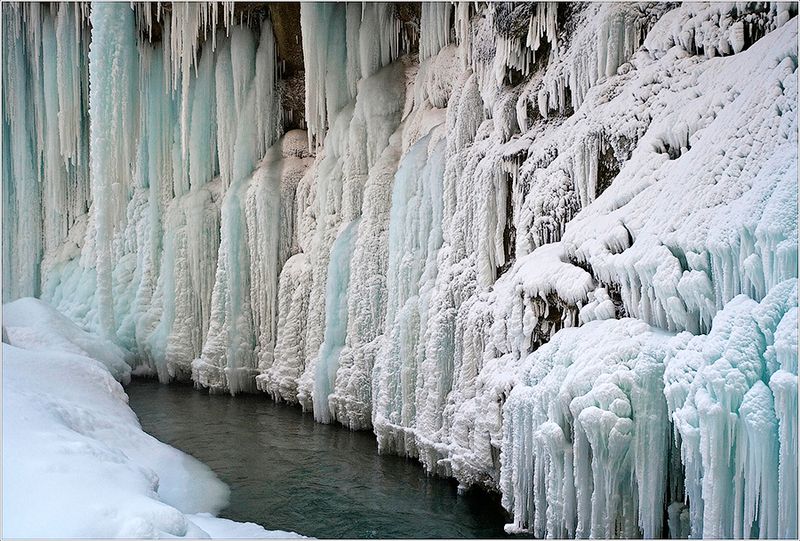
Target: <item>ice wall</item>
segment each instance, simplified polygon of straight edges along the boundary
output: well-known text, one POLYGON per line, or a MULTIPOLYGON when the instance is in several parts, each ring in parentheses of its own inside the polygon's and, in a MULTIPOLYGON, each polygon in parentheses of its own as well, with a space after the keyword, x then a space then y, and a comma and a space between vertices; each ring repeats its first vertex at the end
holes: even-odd
POLYGON ((66 242, 70 231, 78 227, 91 199, 88 169, 88 44, 84 5, 50 6, 3 5, 4 42, 3 83, 3 209, 3 231, 4 257, 3 290, 7 299, 40 294, 44 277, 53 261, 51 257, 66 242))
POLYGON ((328 403, 329 397, 332 392, 339 364, 339 360, 346 336, 348 319, 347 308, 347 299, 351 273, 350 261, 354 240, 358 231, 359 221, 358 218, 345 225, 332 246, 328 269, 325 296, 325 316, 326 324, 323 342, 320 347, 314 380, 313 399, 313 408, 315 419, 319 422, 328 423, 331 419, 331 409, 328 403))
POLYGON ((4 293, 39 294, 77 322, 134 353, 140 373, 156 373, 161 380, 188 379, 215 392, 263 391, 314 412, 315 419, 375 431, 379 450, 417 457, 429 471, 499 491, 513 518, 507 529, 543 536, 796 537, 797 397, 797 52, 796 7, 777 3, 688 5, 511 3, 483 5, 303 4, 300 8, 308 130, 282 134, 277 47, 270 17, 250 19, 228 4, 180 4, 169 10, 138 6, 3 6, 7 56, 3 68, 4 190, 4 293))
MULTIPOLYGON (((796 225, 793 124, 797 121, 790 59, 797 39, 781 5, 757 10, 748 18, 747 45, 715 59, 690 48, 662 49, 655 41, 676 18, 702 17, 723 29, 744 14, 739 6, 728 12, 683 8, 595 5, 564 13, 568 26, 561 31, 547 5, 523 12, 498 10, 470 20, 471 10, 457 5, 453 20, 456 48, 440 32, 449 10, 425 7, 419 45, 427 51, 406 97, 403 152, 394 175, 388 231, 385 289, 349 289, 350 306, 372 303, 385 311, 381 336, 356 322, 375 320, 349 312, 346 343, 369 344, 366 362, 344 349, 339 359, 336 392, 327 396, 337 419, 354 428, 364 427, 368 400, 380 450, 416 456, 429 470, 501 490, 515 518, 509 529, 529 529, 538 535, 621 536, 701 535, 698 520, 718 520, 694 501, 714 496, 691 488, 695 467, 683 450, 664 382, 688 332, 702 338, 734 297, 743 294, 757 304, 770 292, 790 303, 795 295, 775 286, 795 275, 796 225), (535 404, 525 391, 529 369, 547 378, 540 391, 565 395, 535 404), (547 346, 561 341, 565 367, 553 372, 547 346), (755 99, 769 88, 780 88, 776 109, 755 99), (750 72, 747 85, 719 82, 750 72), (527 30, 492 37, 504 25, 527 30), (427 220, 441 212, 441 236, 427 220), (583 357, 578 343, 601 349, 583 357), (715 251, 740 263, 715 261, 715 251), (524 34, 527 54, 515 39, 524 34), (608 365, 597 365, 597 357, 609 356, 608 365), (781 126, 768 135, 766 125, 781 126)), ((757 451, 742 450, 738 468, 753 468, 761 480, 741 487, 724 518, 732 536, 779 528, 772 517, 784 512, 782 536, 795 528, 786 512, 756 496, 768 482, 757 451)), ((277 359, 264 378, 282 377, 287 399, 310 406, 308 366, 295 392, 291 374, 299 374, 302 363, 277 359)), ((751 401, 731 411, 755 430, 760 418, 779 418, 764 393, 772 379, 765 374, 761 386, 752 382, 751 401)), ((292 288, 287 329, 320 325, 311 302, 302 302, 292 288)), ((767 420, 764 435, 772 454, 781 452, 777 423, 767 420)), ((296 280, 318 256, 310 254, 287 278, 296 280)), ((750 354, 759 363, 772 354, 767 346, 750 354)), ((330 131, 324 146, 343 140, 339 132, 330 131)), ((364 198, 361 211, 365 216, 376 204, 364 198)), ((792 468, 797 456, 784 456, 784 468, 792 468)), ((788 480, 781 490, 795 490, 788 480)))
POLYGON ((234 24, 232 7, 213 4, 181 4, 170 10, 148 5, 8 6, 4 24, 20 38, 13 43, 20 63, 3 63, 9 91, 4 97, 7 171, 4 236, 17 253, 32 252, 8 265, 4 289, 9 296, 39 294, 77 321, 134 352, 142 371, 156 372, 161 380, 191 377, 194 359, 197 382, 230 390, 255 387, 251 380, 262 357, 271 361, 276 335, 278 271, 294 251, 294 194, 307 164, 307 146, 295 135, 281 136, 276 51, 270 19, 234 24), (14 121, 29 113, 31 122, 14 121), (12 105, 23 113, 12 117, 12 105), (224 341, 224 352, 212 347, 224 341), (27 205, 31 212, 13 211, 27 205))

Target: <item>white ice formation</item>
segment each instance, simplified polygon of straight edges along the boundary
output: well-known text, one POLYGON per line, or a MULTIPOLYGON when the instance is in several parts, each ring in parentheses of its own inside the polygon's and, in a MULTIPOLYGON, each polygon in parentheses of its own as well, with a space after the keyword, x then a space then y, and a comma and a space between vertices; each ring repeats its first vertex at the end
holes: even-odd
POLYGON ((797 6, 779 3, 646 4, 424 3, 415 14, 399 4, 303 4, 300 9, 307 131, 282 128, 277 31, 266 12, 237 17, 232 4, 177 5, 172 9, 122 5, 4 6, 4 291, 8 299, 37 294, 84 327, 115 343, 161 380, 189 379, 216 392, 260 391, 314 411, 316 420, 375 430, 380 450, 417 457, 429 471, 500 491, 513 518, 507 529, 549 536, 797 537, 797 454, 797 6))

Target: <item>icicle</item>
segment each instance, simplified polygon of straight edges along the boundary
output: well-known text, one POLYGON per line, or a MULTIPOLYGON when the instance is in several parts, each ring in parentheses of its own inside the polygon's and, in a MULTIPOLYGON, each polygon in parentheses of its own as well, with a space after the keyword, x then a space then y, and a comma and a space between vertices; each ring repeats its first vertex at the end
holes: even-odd
MULTIPOLYGON (((450 22, 452 7, 451 3, 438 2, 422 3, 420 26, 420 33, 419 58, 420 62, 435 55, 449 43, 450 26, 450 22)), ((462 20, 460 24, 465 24, 462 20)))
POLYGON ((255 60, 255 83, 257 112, 256 117, 258 140, 257 156, 263 156, 267 148, 273 145, 277 138, 278 124, 277 110, 279 110, 277 88, 275 39, 273 34, 272 25, 268 19, 261 22, 261 36, 255 60))
POLYGON ((389 4, 365 4, 361 6, 360 23, 357 19, 356 6, 332 3, 302 3, 301 8, 301 19, 305 75, 306 103, 306 116, 310 148, 320 147, 332 118, 354 95, 357 79, 368 77, 397 58, 400 51, 400 30, 394 15, 394 7, 389 4))
POLYGON ((233 79, 231 63, 231 44, 230 39, 226 37, 220 42, 216 57, 216 64, 215 69, 217 137, 216 145, 218 154, 219 170, 223 187, 227 188, 231 184, 233 164, 233 155, 236 133, 237 108, 234 100, 233 79))
POLYGON ((333 244, 328 268, 325 301, 326 320, 325 337, 319 352, 319 358, 316 364, 316 375, 314 383, 313 402, 314 419, 319 422, 328 423, 331 419, 331 409, 328 403, 329 396, 332 392, 339 363, 339 356, 344 345, 347 328, 347 297, 350 280, 350 263, 353 251, 353 243, 358 231, 359 220, 355 220, 346 225, 333 244))
POLYGON ((189 158, 188 177, 192 189, 202 186, 213 178, 215 172, 216 152, 216 116, 214 52, 207 48, 203 52, 197 69, 198 75, 194 81, 191 96, 191 129, 189 133, 188 146, 186 154, 189 158))
POLYGON ((2 8, 4 29, 3 80, 3 240, 4 244, 3 267, 3 284, 4 298, 12 299, 20 297, 38 295, 40 286, 40 264, 42 253, 41 218, 41 188, 37 173, 38 151, 35 145, 33 106, 31 102, 33 81, 27 76, 29 63, 28 41, 23 33, 29 23, 22 22, 22 15, 27 6, 4 4, 2 8))
POLYGON ((116 330, 112 294, 112 274, 114 265, 112 247, 114 233, 125 218, 125 210, 132 182, 132 163, 135 155, 136 127, 135 119, 137 103, 135 82, 138 72, 133 12, 122 4, 94 4, 91 12, 92 38, 89 55, 89 73, 92 81, 89 98, 91 170, 96 246, 98 321, 102 334, 108 338, 114 338, 116 330))

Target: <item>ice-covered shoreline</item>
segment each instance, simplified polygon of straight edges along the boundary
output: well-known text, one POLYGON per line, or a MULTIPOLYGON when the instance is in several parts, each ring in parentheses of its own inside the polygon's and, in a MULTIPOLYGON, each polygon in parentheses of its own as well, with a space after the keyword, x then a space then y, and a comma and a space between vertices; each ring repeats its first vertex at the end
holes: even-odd
POLYGON ((10 344, 3 343, 3 536, 9 538, 156 537, 173 536, 195 538, 216 537, 300 537, 290 532, 270 531, 251 523, 239 523, 214 516, 227 505, 229 489, 209 468, 192 457, 143 433, 119 380, 130 381, 130 368, 117 355, 122 352, 100 339, 87 334, 40 300, 23 298, 3 306, 3 322, 10 344))

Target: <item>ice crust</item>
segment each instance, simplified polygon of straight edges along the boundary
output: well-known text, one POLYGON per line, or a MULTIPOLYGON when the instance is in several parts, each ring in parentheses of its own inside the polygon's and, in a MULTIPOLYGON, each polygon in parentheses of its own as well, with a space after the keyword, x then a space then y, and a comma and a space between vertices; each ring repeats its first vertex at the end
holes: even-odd
MULTIPOLYGON (((4 6, 4 245, 3 289, 8 299, 37 294, 85 329, 114 344, 110 362, 136 357, 138 371, 156 374, 161 380, 188 379, 215 392, 263 391, 314 412, 315 419, 375 431, 379 450, 416 457, 432 472, 500 491, 513 519, 506 529, 544 536, 797 537, 797 449, 797 6, 779 3, 621 4, 423 4, 418 26, 400 20, 392 4, 302 4, 301 10, 307 129, 283 133, 277 88, 280 73, 271 22, 234 21, 229 4, 193 4, 168 12, 119 5, 91 8, 91 31, 81 6, 4 6), (169 21, 159 44, 149 41, 153 12, 169 21)), ((58 319, 64 330, 50 341, 87 357, 79 331, 58 319)))

